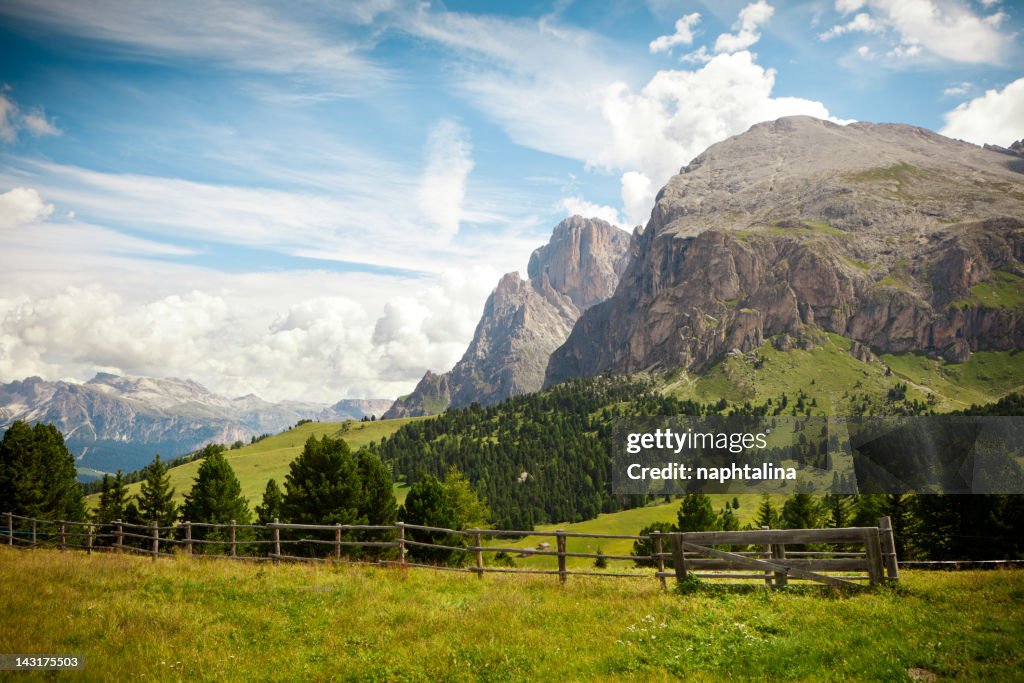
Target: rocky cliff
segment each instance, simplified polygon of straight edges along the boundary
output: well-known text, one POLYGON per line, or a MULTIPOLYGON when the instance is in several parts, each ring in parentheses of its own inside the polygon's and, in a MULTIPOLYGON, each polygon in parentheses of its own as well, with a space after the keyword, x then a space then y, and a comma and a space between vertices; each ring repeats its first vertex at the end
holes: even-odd
POLYGON ((132 377, 101 373, 85 384, 45 381, 37 377, 0 385, 0 431, 15 420, 53 423, 63 434, 80 467, 106 471, 135 469, 148 463, 158 451, 166 458, 186 453, 209 442, 230 443, 264 433, 275 433, 291 426, 302 419, 337 421, 381 414, 391 402, 378 399, 343 400, 332 406, 298 402, 270 403, 254 395, 228 399, 213 393, 194 381, 169 378, 132 377))
POLYGON ((793 117, 762 124, 712 147, 692 161, 660 191, 648 226, 634 235, 635 253, 613 297, 585 311, 564 345, 554 351, 545 374, 547 386, 577 376, 680 368, 700 370, 732 351, 749 352, 770 338, 777 346, 812 345, 823 329, 854 339, 862 351, 921 352, 958 362, 980 349, 1020 349, 1024 335, 1024 161, 1010 150, 985 149, 910 126, 860 123, 844 126, 805 117, 793 117))
POLYGON ((412 393, 396 401, 384 417, 435 414, 449 406, 460 407, 476 402, 485 405, 495 403, 508 397, 541 389, 550 353, 563 343, 582 312, 612 295, 628 260, 629 235, 604 221, 573 216, 557 225, 548 244, 537 249, 531 256, 525 281, 515 272, 504 275, 488 299, 472 340, 463 357, 450 372, 438 375, 428 371, 412 393))

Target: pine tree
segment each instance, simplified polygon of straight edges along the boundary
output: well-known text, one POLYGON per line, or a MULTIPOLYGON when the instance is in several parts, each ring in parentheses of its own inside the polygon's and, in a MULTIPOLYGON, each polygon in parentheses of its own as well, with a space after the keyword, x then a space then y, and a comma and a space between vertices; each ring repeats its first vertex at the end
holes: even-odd
POLYGON ((822 509, 818 500, 810 493, 798 492, 790 496, 784 504, 782 514, 782 522, 784 527, 790 529, 811 529, 820 527, 822 520, 822 509))
POLYGON ((177 506, 173 501, 175 490, 170 484, 170 476, 167 472, 167 467, 161 460, 160 455, 156 454, 154 461, 145 469, 146 475, 142 483, 140 492, 137 497, 138 503, 138 508, 144 523, 149 524, 156 523, 160 526, 171 526, 177 518, 177 506))
MULTIPOLYGON (((408 492, 404 506, 400 510, 400 518, 407 524, 453 529, 456 522, 454 512, 451 508, 443 485, 433 475, 422 474, 408 492)), ((453 550, 412 546, 409 551, 410 556, 415 559, 427 562, 461 564, 465 557, 465 553, 453 550)), ((442 532, 408 529, 407 534, 412 540, 422 543, 452 546, 463 544, 462 537, 442 532)))
MULTIPOLYGON (((251 513, 246 499, 242 494, 240 484, 230 464, 223 454, 223 447, 207 453, 202 460, 194 484, 185 499, 181 512, 183 520, 213 524, 229 524, 233 522, 246 526, 251 520, 251 513)), ((230 530, 200 526, 194 526, 191 532, 194 540, 226 540, 230 538, 230 530)), ((236 540, 247 540, 250 536, 246 530, 236 531, 236 540)))
POLYGON ((261 525, 269 524, 282 517, 283 499, 283 495, 275 479, 271 478, 266 485, 261 504, 256 507, 257 523, 261 525))
POLYGON ((683 499, 678 512, 678 530, 681 532, 712 531, 720 529, 720 518, 714 511, 711 499, 707 494, 686 494, 683 499))
POLYGON ((358 467, 362 488, 361 504, 359 512, 361 518, 365 519, 367 524, 374 525, 393 525, 397 519, 398 509, 391 473, 378 457, 364 450, 358 453, 358 467))
POLYGON ((353 524, 365 521, 360 516, 360 510, 364 509, 362 485, 357 465, 346 442, 325 435, 319 441, 312 435, 308 438, 302 453, 291 463, 285 482, 285 492, 282 508, 282 516, 291 523, 318 524, 353 524))
POLYGON ((107 524, 115 520, 124 519, 125 511, 128 500, 128 496, 122 471, 119 469, 114 477, 104 474, 100 499, 98 506, 93 513, 93 520, 100 524, 107 524))
POLYGON ((444 487, 448 505, 453 512, 454 529, 461 530, 469 528, 482 528, 486 525, 489 514, 486 504, 474 491, 469 481, 458 469, 453 467, 449 470, 444 482, 444 487))
POLYGON ((764 494, 754 521, 754 526, 758 528, 766 527, 773 528, 778 528, 780 525, 780 519, 778 511, 772 503, 769 494, 764 494))
POLYGON ((68 450, 60 431, 52 425, 40 423, 31 427, 23 421, 16 421, 7 429, 0 444, 0 511, 42 519, 85 520, 86 514, 82 489, 77 480, 77 473, 73 457, 68 450))

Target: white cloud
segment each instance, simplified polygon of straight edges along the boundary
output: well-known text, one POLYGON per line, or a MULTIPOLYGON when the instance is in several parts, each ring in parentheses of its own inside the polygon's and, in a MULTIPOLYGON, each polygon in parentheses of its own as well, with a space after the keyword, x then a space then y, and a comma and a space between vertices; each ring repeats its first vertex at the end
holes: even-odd
POLYGON ((949 97, 957 97, 965 95, 969 93, 972 87, 971 83, 966 81, 943 89, 943 95, 949 97))
POLYGON ((33 188, 17 187, 0 195, 0 230, 10 230, 43 220, 49 216, 54 210, 53 205, 45 203, 39 193, 33 188))
POLYGON ((738 32, 734 34, 722 34, 717 37, 715 44, 715 53, 732 53, 747 49, 759 41, 761 36, 756 30, 771 18, 775 9, 764 0, 759 0, 749 4, 740 11, 738 20, 732 27, 738 32))
POLYGON ((466 187, 466 180, 473 167, 472 150, 467 131, 455 122, 448 120, 442 120, 431 129, 426 148, 426 165, 417 196, 420 206, 430 221, 439 229, 438 242, 445 244, 458 233, 466 187))
POLYGON ((47 118, 42 108, 37 108, 27 113, 23 112, 15 101, 9 97, 0 88, 0 141, 11 143, 15 142, 20 131, 25 131, 35 137, 60 135, 62 131, 51 121, 47 118))
POLYGON ((1024 139, 1024 77, 1010 83, 1001 90, 990 89, 983 95, 961 104, 945 115, 945 125, 940 132, 944 135, 965 140, 977 144, 995 144, 1006 147, 1016 140, 1024 139))
POLYGON ((678 45, 691 45, 694 39, 693 28, 700 20, 700 14, 695 12, 682 17, 675 22, 675 32, 671 35, 667 35, 659 36, 649 44, 649 49, 651 53, 670 52, 672 48, 678 45))
POLYGON ((614 208, 609 206, 595 204, 587 201, 578 196, 562 198, 559 203, 559 207, 564 210, 567 216, 579 215, 585 218, 598 218, 616 226, 621 226, 621 222, 618 211, 614 208))
POLYGON ((867 0, 836 0, 835 5, 836 8, 841 14, 846 15, 861 9, 865 4, 867 0))
POLYGON ((857 48, 857 54, 861 57, 869 60, 874 59, 875 55, 868 45, 862 45, 857 48))
MULTIPOLYGON (((612 133, 607 143, 598 150, 594 163, 608 169, 635 169, 648 178, 659 189, 672 174, 713 143, 744 131, 755 123, 784 116, 800 114, 835 120, 821 103, 799 98, 776 98, 771 95, 775 81, 775 71, 756 64, 750 52, 718 55, 701 68, 693 71, 659 71, 637 94, 624 82, 615 83, 607 89, 603 107, 603 113, 612 133)), ((638 212, 634 206, 631 216, 638 212)))
POLYGON ((386 70, 362 54, 362 46, 355 40, 339 39, 338 34, 330 35, 320 27, 328 23, 337 29, 350 25, 362 25, 390 7, 391 2, 343 3, 332 9, 329 22, 325 22, 321 8, 292 3, 285 12, 274 6, 228 0, 216 3, 188 0, 168 4, 141 2, 125 3, 107 0, 85 4, 71 0, 12 0, 0 4, 0 15, 42 27, 51 32, 82 37, 104 43, 108 55, 157 58, 191 56, 237 68, 280 74, 300 73, 309 78, 330 82, 335 95, 359 94, 391 77, 386 70))
POLYGON ((892 32, 895 44, 887 56, 898 59, 923 57, 926 52, 937 57, 958 62, 980 64, 998 64, 1004 61, 1014 36, 1000 32, 999 27, 1007 18, 1003 12, 986 15, 978 15, 967 5, 959 0, 868 0, 864 2, 839 0, 835 5, 843 15, 865 8, 869 10, 859 14, 850 22, 835 25, 820 35, 824 41, 849 32, 892 32))
POLYGON ((631 171, 621 175, 621 191, 624 210, 630 225, 644 225, 649 217, 654 201, 656 190, 649 178, 641 172, 631 171))
POLYGON ((825 41, 843 34, 853 32, 875 33, 885 30, 885 26, 874 20, 866 11, 858 14, 848 23, 834 26, 819 36, 821 40, 825 41))

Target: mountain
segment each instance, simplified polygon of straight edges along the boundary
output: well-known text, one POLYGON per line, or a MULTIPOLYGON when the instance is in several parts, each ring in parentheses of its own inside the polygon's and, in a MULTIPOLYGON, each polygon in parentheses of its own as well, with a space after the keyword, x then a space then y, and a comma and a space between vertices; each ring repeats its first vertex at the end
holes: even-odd
POLYGON ((488 299, 472 340, 462 359, 449 372, 439 375, 428 371, 411 394, 396 401, 384 417, 404 417, 439 413, 448 407, 463 407, 475 402, 487 406, 514 395, 540 390, 551 351, 563 343, 582 312, 612 295, 627 262, 630 239, 627 233, 601 220, 574 216, 564 220, 555 228, 548 244, 534 251, 528 263, 528 280, 524 281, 516 271, 504 275, 488 299))
POLYGON ((278 432, 303 419, 338 421, 380 414, 391 402, 384 400, 343 400, 332 406, 298 402, 270 403, 252 394, 234 399, 216 395, 192 380, 121 376, 101 372, 84 384, 59 381, 51 382, 35 377, 0 385, 0 429, 16 420, 53 423, 62 433, 81 470, 113 471, 117 469, 132 470, 147 464, 158 451, 166 458, 189 452, 209 442, 231 443, 265 433, 278 432))
POLYGON ((646 228, 635 232, 635 254, 613 296, 583 313, 566 342, 553 353, 546 371, 546 386, 575 377, 656 369, 704 372, 727 357, 753 353, 770 341, 778 350, 816 348, 830 332, 852 341, 850 353, 865 363, 880 353, 919 353, 954 364, 966 361, 977 351, 1016 351, 1024 341, 1024 163, 1016 150, 985 149, 907 125, 857 123, 843 126, 807 117, 790 117, 753 126, 749 131, 712 146, 690 163, 661 190, 646 228))

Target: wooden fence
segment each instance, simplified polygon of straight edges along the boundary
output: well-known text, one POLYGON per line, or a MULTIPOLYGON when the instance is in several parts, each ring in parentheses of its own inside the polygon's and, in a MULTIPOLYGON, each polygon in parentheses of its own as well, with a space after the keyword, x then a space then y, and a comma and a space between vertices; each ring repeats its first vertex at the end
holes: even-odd
POLYGON ((596 534, 571 532, 477 529, 457 530, 401 523, 393 525, 322 525, 275 523, 265 525, 211 524, 185 521, 169 526, 131 524, 118 519, 108 524, 43 520, 6 513, 6 529, 0 531, 8 546, 37 547, 142 554, 156 559, 180 554, 254 561, 370 561, 378 565, 427 568, 475 574, 482 579, 485 573, 502 573, 555 575, 563 585, 571 575, 650 579, 652 574, 639 568, 630 572, 569 569, 567 558, 642 561, 657 568, 653 575, 665 589, 670 576, 682 582, 690 573, 700 579, 763 580, 767 586, 784 586, 792 579, 863 588, 862 580, 872 584, 898 580, 898 566, 890 518, 880 518, 878 527, 857 527, 830 529, 772 529, 652 534, 648 536, 596 534), (648 555, 618 555, 567 551, 569 538, 648 541, 655 551, 648 555), (557 564, 549 569, 500 566, 483 560, 489 552, 554 558, 557 564), (452 566, 412 561, 419 548, 462 555, 470 566, 452 566), (505 547, 501 540, 526 537, 553 537, 556 547, 543 543, 537 548, 505 547), (462 545, 421 540, 424 534, 439 534, 467 541, 462 545), (284 553, 289 547, 304 550, 306 555, 284 553), (742 550, 726 551, 723 546, 743 546, 742 550), (864 551, 847 549, 852 545, 863 545, 864 551), (206 538, 212 530, 219 538, 206 538), (220 550, 210 554, 205 548, 220 550), (485 537, 494 544, 484 545, 485 537))

